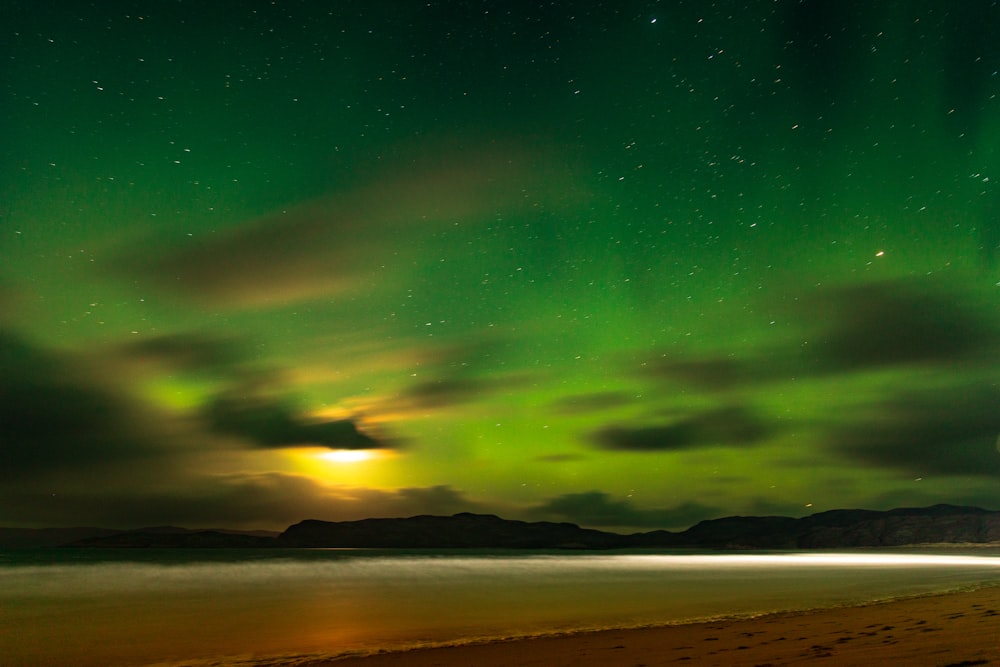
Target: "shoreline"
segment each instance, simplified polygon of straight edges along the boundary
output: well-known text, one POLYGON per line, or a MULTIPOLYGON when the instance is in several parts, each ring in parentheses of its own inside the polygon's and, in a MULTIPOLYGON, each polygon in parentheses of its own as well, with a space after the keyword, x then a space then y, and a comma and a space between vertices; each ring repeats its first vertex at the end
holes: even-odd
MULTIPOLYGON (((635 628, 597 630, 492 640, 284 663, 288 667, 533 667, 580 667, 604 665, 641 666, 688 664, 766 666, 797 665, 823 661, 827 664, 866 666, 877 663, 954 667, 1000 663, 1000 582, 984 584, 974 589, 921 595, 828 608, 777 612, 754 616, 635 628)), ((283 663, 265 663, 277 667, 283 663)))

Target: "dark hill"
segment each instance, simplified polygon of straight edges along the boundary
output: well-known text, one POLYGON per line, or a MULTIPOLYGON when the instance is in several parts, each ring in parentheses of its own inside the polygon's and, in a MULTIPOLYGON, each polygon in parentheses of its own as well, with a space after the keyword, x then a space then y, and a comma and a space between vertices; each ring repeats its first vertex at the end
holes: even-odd
POLYGON ((974 507, 960 507, 949 505, 936 505, 928 508, 901 508, 885 512, 843 511, 826 512, 799 519, 800 527, 797 537, 797 547, 802 548, 831 548, 841 546, 897 546, 932 543, 983 543, 1000 542, 1000 512, 990 511, 974 507))
POLYGON ((491 515, 463 513, 449 517, 424 515, 401 519, 368 519, 356 521, 330 522, 307 520, 290 527, 276 539, 283 546, 304 547, 454 548, 580 548, 603 549, 629 546, 629 538, 623 535, 582 528, 574 524, 564 523, 510 521, 491 515))
POLYGON ((938 505, 925 508, 905 508, 886 511, 858 510, 835 510, 798 518, 776 516, 754 517, 735 516, 703 521, 680 533, 661 531, 624 535, 586 529, 567 523, 508 521, 492 515, 460 514, 451 517, 420 516, 403 519, 371 519, 344 522, 304 521, 289 528, 276 539, 283 546, 305 547, 516 548, 585 548, 596 549, 640 547, 722 549, 796 549, 895 546, 932 543, 977 543, 1000 542, 1000 513, 973 507, 938 505))
POLYGON ((1000 543, 1000 512, 971 507, 937 505, 924 508, 904 508, 887 511, 857 510, 833 510, 799 518, 775 516, 755 517, 735 516, 703 521, 682 532, 657 531, 625 535, 583 528, 570 523, 512 521, 489 515, 464 513, 451 516, 417 516, 406 518, 382 518, 337 522, 306 520, 291 526, 276 537, 227 531, 193 531, 171 527, 119 532, 75 540, 70 546, 103 547, 175 547, 198 548, 254 547, 375 548, 499 548, 522 549, 560 548, 583 549, 647 548, 750 549, 823 549, 900 546, 934 543, 1000 543))
POLYGON ((785 549, 823 549, 857 547, 899 546, 934 543, 979 543, 1000 542, 1000 512, 942 504, 924 508, 902 508, 885 511, 859 510, 833 510, 795 519, 784 517, 731 517, 704 521, 677 535, 675 546, 732 549, 746 548, 785 549))

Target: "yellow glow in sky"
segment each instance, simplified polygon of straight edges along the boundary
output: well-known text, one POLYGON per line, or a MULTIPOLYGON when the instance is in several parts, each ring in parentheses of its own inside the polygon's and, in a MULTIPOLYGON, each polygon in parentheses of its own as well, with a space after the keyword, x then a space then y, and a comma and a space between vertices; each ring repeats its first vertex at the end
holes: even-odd
POLYGON ((318 458, 337 463, 356 463, 366 461, 374 458, 375 454, 370 450, 342 450, 336 450, 328 451, 318 454, 318 458))

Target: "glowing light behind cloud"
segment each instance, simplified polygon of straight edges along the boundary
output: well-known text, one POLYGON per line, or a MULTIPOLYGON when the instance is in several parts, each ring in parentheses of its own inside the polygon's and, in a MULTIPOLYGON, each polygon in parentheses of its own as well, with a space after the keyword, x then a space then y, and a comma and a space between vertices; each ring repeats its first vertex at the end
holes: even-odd
POLYGON ((376 456, 372 450, 351 450, 339 449, 321 453, 317 455, 320 459, 336 463, 358 463, 370 460, 376 456))

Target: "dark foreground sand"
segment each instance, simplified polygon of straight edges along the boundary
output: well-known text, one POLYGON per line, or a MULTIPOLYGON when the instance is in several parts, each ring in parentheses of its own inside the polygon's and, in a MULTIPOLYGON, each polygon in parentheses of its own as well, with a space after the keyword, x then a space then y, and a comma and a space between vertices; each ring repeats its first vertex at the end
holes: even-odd
POLYGON ((966 592, 937 595, 857 607, 799 613, 781 613, 749 619, 627 630, 605 631, 453 647, 425 649, 309 663, 309 667, 505 667, 518 666, 563 667, 575 666, 650 667, 656 665, 684 665, 763 666, 821 664, 837 667, 848 665, 886 667, 901 665, 928 665, 943 666, 1000 665, 1000 586, 966 592))

